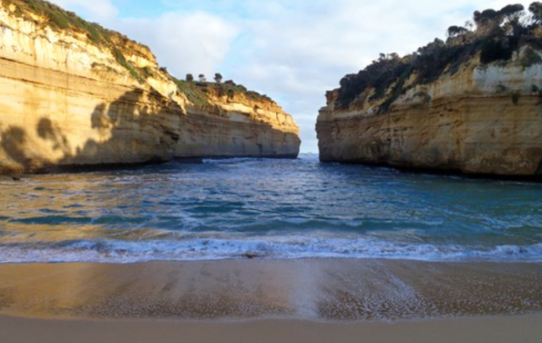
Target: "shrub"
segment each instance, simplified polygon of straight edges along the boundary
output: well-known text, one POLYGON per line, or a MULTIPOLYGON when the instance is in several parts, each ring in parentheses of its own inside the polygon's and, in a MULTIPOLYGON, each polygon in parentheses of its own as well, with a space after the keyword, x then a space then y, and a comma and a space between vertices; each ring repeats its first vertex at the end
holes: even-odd
POLYGON ((117 62, 118 63, 129 71, 130 75, 134 78, 140 83, 144 83, 145 81, 134 68, 126 59, 124 55, 119 49, 115 48, 111 51, 114 57, 117 62))
POLYGON ((179 80, 173 77, 174 82, 176 83, 177 87, 181 92, 185 94, 188 99, 193 103, 197 105, 208 105, 208 97, 205 93, 201 91, 200 87, 197 87, 197 83, 179 80))
POLYGON ((141 71, 146 78, 150 77, 154 76, 153 75, 152 71, 150 67, 146 66, 146 67, 141 68, 141 71))
POLYGON ((480 59, 482 63, 486 64, 491 63, 497 61, 505 61, 510 59, 515 49, 511 45, 507 38, 502 39, 498 38, 492 38, 485 40, 482 45, 480 59))
POLYGON ((455 37, 465 33, 469 32, 466 28, 458 26, 450 26, 448 30, 448 36, 451 37, 455 37))
POLYGON ((191 102, 197 105, 203 105, 201 106, 209 105, 209 99, 212 94, 215 94, 221 97, 227 96, 229 99, 233 99, 238 94, 243 95, 247 98, 257 101, 266 101, 273 102, 268 96, 260 94, 257 92, 247 90, 243 85, 237 85, 231 80, 219 84, 215 83, 183 81, 173 78, 174 82, 176 83, 179 90, 186 95, 191 102))
POLYGON ((539 24, 542 23, 542 3, 538 2, 535 2, 530 5, 529 10, 531 13, 535 22, 539 24))
POLYGON ((524 68, 527 68, 533 66, 533 65, 542 63, 542 59, 539 54, 530 47, 527 47, 523 56, 521 60, 521 63, 524 68))

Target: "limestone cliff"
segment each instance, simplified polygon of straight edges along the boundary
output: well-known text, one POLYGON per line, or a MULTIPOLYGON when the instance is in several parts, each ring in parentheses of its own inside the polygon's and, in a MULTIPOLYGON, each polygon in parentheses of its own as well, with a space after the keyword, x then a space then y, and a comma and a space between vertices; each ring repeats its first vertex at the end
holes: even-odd
POLYGON ((210 93, 203 103, 194 103, 165 69, 159 67, 153 54, 148 48, 132 41, 122 35, 84 21, 73 14, 41 0, 1 0, 0 13, 0 124, 0 173, 43 171, 52 167, 142 163, 169 160, 176 157, 237 156, 297 157, 299 146, 298 129, 293 119, 271 100, 263 97, 248 98, 243 92, 224 95, 210 93))
POLYGON ((185 105, 187 115, 181 118, 184 129, 180 131, 175 155, 179 157, 232 157, 236 156, 257 157, 298 157, 300 143, 298 127, 292 117, 284 112, 275 102, 265 96, 243 90, 241 86, 225 84, 221 85, 206 83, 183 82, 176 80, 182 95, 187 94, 190 101, 185 105))
POLYGON ((440 65, 433 60, 427 69, 423 70, 423 49, 418 56, 408 56, 402 59, 397 56, 386 56, 358 75, 348 76, 342 81, 342 88, 327 93, 327 106, 321 109, 317 125, 321 161, 329 162, 363 163, 408 168, 426 169, 488 175, 519 176, 542 175, 542 51, 537 47, 541 37, 531 31, 528 38, 523 37, 509 56, 484 63, 484 46, 474 42, 470 46, 457 46, 452 38, 446 46, 442 41, 428 47, 439 50, 439 57, 449 52, 451 58, 440 65), (357 88, 350 86, 356 77, 357 84, 366 82, 357 88), (385 71, 371 80, 377 69, 385 71))

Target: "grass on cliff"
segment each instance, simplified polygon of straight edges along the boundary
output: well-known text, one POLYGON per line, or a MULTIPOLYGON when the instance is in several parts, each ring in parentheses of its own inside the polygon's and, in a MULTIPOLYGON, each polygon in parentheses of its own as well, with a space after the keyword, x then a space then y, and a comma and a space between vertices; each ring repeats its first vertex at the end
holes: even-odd
POLYGON ((110 50, 116 61, 128 71, 133 78, 142 84, 149 73, 136 70, 126 59, 125 55, 115 45, 115 37, 122 41, 129 41, 127 37, 117 32, 104 28, 98 24, 86 21, 70 11, 66 11, 58 6, 46 1, 38 0, 0 0, 3 7, 8 9, 11 4, 17 6, 14 14, 27 20, 33 20, 30 14, 34 14, 47 19, 47 23, 52 29, 61 30, 70 30, 85 34, 92 43, 100 47, 104 47, 110 50))
POLYGON ((63 9, 58 6, 46 1, 38 0, 1 0, 3 6, 7 8, 10 4, 14 4, 16 8, 15 14, 26 19, 32 19, 29 15, 31 13, 47 18, 49 26, 60 30, 66 30, 70 29, 84 33, 86 33, 88 38, 94 43, 98 45, 112 45, 111 35, 115 34, 120 35, 120 34, 104 28, 98 24, 85 21, 74 13, 63 9))
POLYGON ((402 57, 394 53, 386 55, 381 53, 380 58, 356 74, 346 75, 340 82, 337 105, 338 109, 347 109, 354 104, 365 101, 361 95, 371 93, 370 101, 380 101, 379 113, 385 113, 400 96, 417 85, 431 83, 447 73, 452 75, 459 71, 460 67, 479 54, 481 64, 508 61, 523 46, 530 46, 521 62, 524 67, 542 63, 542 59, 534 49, 542 49, 542 40, 536 32, 542 29, 542 3, 536 2, 529 7, 530 17, 525 16, 523 5, 509 5, 498 11, 488 10, 474 13, 473 23, 467 27, 451 26, 448 31, 448 38, 447 42, 437 39, 412 54, 402 57))
POLYGON ((205 106, 209 104, 209 97, 207 93, 203 91, 203 87, 198 86, 199 83, 194 82, 190 82, 177 79, 174 80, 180 92, 184 93, 187 96, 188 100, 197 105, 205 106))
POLYGON ((173 78, 179 90, 184 93, 191 102, 197 105, 205 106, 210 104, 210 95, 213 94, 220 97, 228 96, 228 98, 233 100, 238 95, 242 95, 247 98, 255 101, 270 102, 274 102, 268 96, 260 94, 254 91, 247 90, 247 88, 242 85, 238 85, 231 81, 227 81, 224 83, 198 82, 194 81, 186 81, 173 78))

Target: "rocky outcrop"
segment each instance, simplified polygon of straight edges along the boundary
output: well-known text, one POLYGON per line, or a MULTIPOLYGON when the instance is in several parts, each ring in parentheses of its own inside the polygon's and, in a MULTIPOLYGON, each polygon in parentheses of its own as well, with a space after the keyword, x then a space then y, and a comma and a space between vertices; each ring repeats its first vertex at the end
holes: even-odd
POLYGON ((297 157, 300 143, 297 126, 292 118, 272 101, 265 98, 251 99, 242 93, 225 95, 209 93, 204 104, 194 104, 165 69, 159 67, 151 50, 119 34, 81 20, 71 13, 65 12, 53 5, 37 0, 1 0, 0 13, 0 121, 0 173, 34 172, 56 167, 143 163, 169 160, 178 157, 232 156, 297 157))
POLYGON ((362 163, 408 168, 426 169, 488 175, 529 176, 542 174, 542 89, 542 53, 524 44, 509 60, 484 64, 480 63, 480 55, 476 54, 460 65, 456 71, 443 73, 438 79, 425 83, 414 83, 418 75, 413 74, 406 80, 396 81, 385 90, 387 96, 375 97, 375 88, 367 89, 346 107, 339 105, 340 90, 328 92, 327 106, 320 110, 317 127, 321 160, 325 162, 339 162, 362 163), (397 89, 398 82, 405 82, 403 92, 392 95, 397 89))

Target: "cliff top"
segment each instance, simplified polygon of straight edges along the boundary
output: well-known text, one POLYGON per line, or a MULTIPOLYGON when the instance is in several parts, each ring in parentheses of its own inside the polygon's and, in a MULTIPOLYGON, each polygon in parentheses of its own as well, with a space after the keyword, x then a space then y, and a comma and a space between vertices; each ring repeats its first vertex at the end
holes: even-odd
POLYGON ((131 48, 136 46, 139 48, 133 52, 136 54, 139 52, 145 58, 151 57, 154 61, 154 57, 148 47, 129 39, 129 38, 118 32, 107 29, 96 23, 89 22, 81 18, 74 13, 63 9, 56 5, 46 1, 40 0, 0 0, 3 7, 9 8, 13 14, 26 20, 33 21, 37 24, 50 27, 51 29, 59 31, 69 31, 84 34, 93 44, 111 49, 115 46, 119 46, 131 48), (9 7, 14 5, 13 10, 9 7))
POLYGON ((2 7, 6 8, 14 15, 30 22, 33 22, 40 27, 44 28, 46 27, 58 32, 64 32, 71 35, 77 35, 79 39, 83 36, 92 44, 102 49, 109 50, 117 63, 126 69, 132 77, 143 84, 146 76, 145 70, 140 70, 127 61, 126 56, 139 56, 156 64, 156 58, 148 47, 132 40, 118 32, 107 29, 96 23, 89 22, 81 18, 75 14, 49 2, 41 0, 0 0, 2 7))
POLYGON ((242 85, 235 84, 233 81, 219 82, 214 83, 210 82, 190 81, 175 79, 174 80, 181 92, 183 92, 192 103, 203 106, 210 105, 212 100, 218 98, 223 98, 229 101, 233 101, 248 102, 253 101, 267 104, 271 107, 278 107, 278 105, 270 98, 257 92, 248 90, 247 88, 242 85))
POLYGON ((207 82, 191 82, 178 80, 170 75, 164 67, 159 69, 155 57, 148 47, 132 40, 118 32, 107 29, 96 23, 88 22, 75 14, 49 2, 41 0, 0 0, 0 4, 15 16, 34 23, 43 28, 49 28, 55 31, 78 36, 78 38, 85 37, 89 43, 105 50, 109 50, 118 64, 127 70, 132 77, 140 83, 144 85, 146 78, 160 75, 166 79, 171 79, 182 93, 195 105, 205 106, 215 103, 217 99, 225 99, 229 101, 238 101, 245 104, 250 105, 254 102, 259 102, 273 109, 281 109, 271 98, 253 91, 247 90, 243 85, 237 85, 231 81, 213 83, 207 82), (135 65, 128 56, 136 56, 141 57, 153 63, 156 67, 142 67, 135 65))
POLYGON ((498 11, 490 9, 481 12, 475 11, 472 22, 467 22, 466 26, 451 26, 448 30, 446 42, 437 38, 429 44, 420 48, 412 54, 402 57, 395 53, 389 54, 381 54, 379 59, 358 73, 347 75, 340 81, 340 88, 332 92, 328 92, 328 101, 336 101, 335 105, 338 110, 345 110, 362 104, 367 100, 380 103, 378 113, 385 113, 396 99, 417 85, 430 83, 447 73, 452 75, 458 72, 463 65, 478 55, 481 65, 497 62, 507 63, 521 47, 529 47, 521 62, 525 67, 542 62, 542 57, 535 51, 542 49, 542 3, 536 2, 529 7, 528 14, 522 5, 509 5, 498 11))

